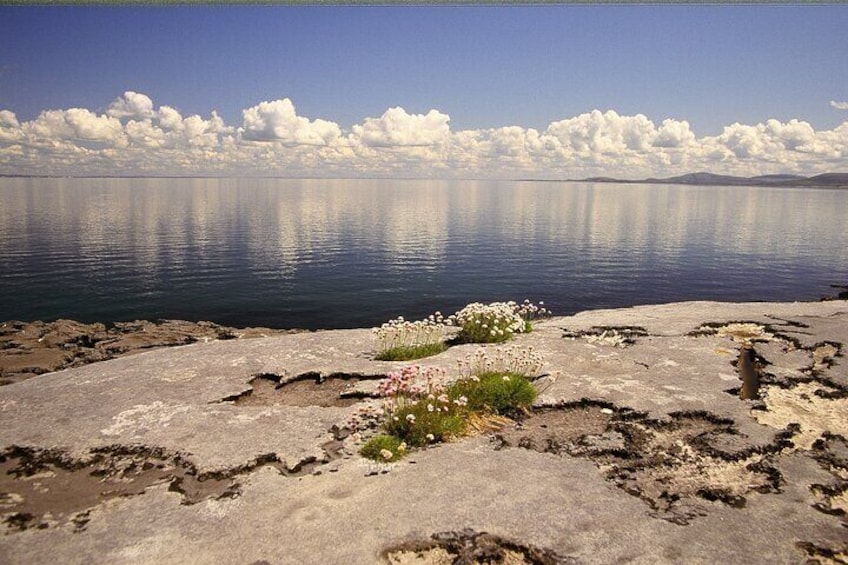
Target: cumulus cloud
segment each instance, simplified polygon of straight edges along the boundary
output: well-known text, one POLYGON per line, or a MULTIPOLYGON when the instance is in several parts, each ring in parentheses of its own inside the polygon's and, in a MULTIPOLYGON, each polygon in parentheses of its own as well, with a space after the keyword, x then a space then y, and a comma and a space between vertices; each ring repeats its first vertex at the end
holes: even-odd
POLYGON ((611 109, 604 113, 598 110, 550 124, 546 133, 557 138, 564 146, 578 153, 590 153, 611 154, 624 152, 630 150, 644 150, 651 146, 657 134, 656 128, 653 123, 640 113, 635 116, 621 116, 611 109))
POLYGON ((0 128, 19 128, 19 123, 15 114, 8 110, 0 110, 0 128))
POLYGON ((146 95, 132 91, 126 91, 123 96, 114 100, 107 110, 107 115, 114 118, 121 119, 127 118, 138 119, 144 119, 151 118, 154 113, 152 100, 146 95))
POLYGON ((39 140, 47 141, 54 140, 70 140, 118 143, 123 139, 123 129, 119 120, 106 115, 98 115, 86 109, 78 108, 71 108, 66 110, 50 110, 42 112, 34 121, 24 123, 22 127, 24 131, 39 140))
POLYGON ((165 131, 177 131, 182 129, 183 125, 183 119, 180 113, 175 109, 169 106, 161 106, 157 113, 158 122, 161 129, 165 131))
POLYGON ((679 121, 670 119, 666 119, 658 129, 657 134, 653 141, 653 147, 670 148, 674 148, 683 147, 695 141, 695 134, 691 130, 688 121, 679 121))
POLYGON ((833 108, 835 108, 841 110, 848 110, 848 101, 844 101, 840 102, 832 100, 831 99, 830 104, 833 108))
POLYGON ((432 108, 427 114, 408 114, 401 106, 387 109, 380 118, 367 118, 362 125, 355 125, 352 129, 354 139, 368 146, 375 147, 409 147, 434 145, 446 141, 450 133, 449 123, 450 117, 432 108))
POLYGON ((433 108, 424 114, 411 113, 400 107, 388 108, 379 118, 369 117, 344 132, 334 121, 300 116, 289 98, 261 102, 242 111, 241 125, 229 125, 214 111, 207 117, 197 115, 183 116, 178 109, 166 105, 156 106, 149 96, 128 90, 101 114, 82 108, 47 110, 24 122, 12 110, 0 109, 0 174, 82 174, 350 176, 389 176, 511 178, 580 178, 589 176, 660 177, 701 170, 727 174, 750 175, 789 172, 807 174, 848 169, 848 121, 831 130, 817 130, 809 123, 799 119, 727 124, 719 135, 698 137, 686 120, 668 117, 657 123, 644 115, 622 115, 613 110, 596 110, 553 121, 542 130, 515 125, 490 129, 450 130, 450 116, 433 108))
POLYGON ((276 141, 289 145, 328 145, 341 135, 341 130, 336 123, 318 119, 313 121, 297 115, 294 105, 289 98, 269 102, 265 101, 242 112, 243 120, 242 135, 244 139, 254 141, 276 141))
POLYGON ((16 114, 8 110, 0 110, 0 142, 10 142, 18 140, 21 136, 20 125, 17 119, 16 114))

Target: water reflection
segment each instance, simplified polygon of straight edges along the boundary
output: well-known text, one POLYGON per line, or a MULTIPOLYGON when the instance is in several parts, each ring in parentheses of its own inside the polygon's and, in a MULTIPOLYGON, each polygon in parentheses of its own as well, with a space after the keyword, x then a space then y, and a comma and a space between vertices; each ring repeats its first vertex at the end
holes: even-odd
POLYGON ((436 300, 435 308, 477 300, 534 296, 565 310, 693 298, 756 299, 804 299, 824 293, 828 283, 848 280, 848 193, 841 191, 528 182, 229 179, 2 179, 0 217, 0 318, 45 318, 118 319, 159 316, 214 319, 220 322, 319 327, 354 325, 436 300))

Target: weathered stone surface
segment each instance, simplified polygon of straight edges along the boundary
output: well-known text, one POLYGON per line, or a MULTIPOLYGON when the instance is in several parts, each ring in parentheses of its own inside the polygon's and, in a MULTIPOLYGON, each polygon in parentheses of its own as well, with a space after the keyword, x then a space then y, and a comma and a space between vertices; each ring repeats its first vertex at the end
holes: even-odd
MULTIPOLYGON (((320 563, 437 562, 452 555, 518 563, 672 563, 789 563, 838 558, 847 546, 848 441, 843 408, 848 391, 844 353, 848 338, 848 303, 842 301, 794 304, 726 304, 698 302, 590 312, 540 322, 533 333, 516 337, 515 344, 532 345, 544 356, 546 377, 536 382, 543 391, 528 418, 493 433, 419 451, 388 467, 360 458, 354 439, 341 430, 357 408, 375 402, 376 378, 405 363, 374 362, 369 330, 343 330, 202 343, 151 351, 38 376, 0 389, 0 507, 5 531, 0 540, 0 563, 103 563, 320 563), (754 349, 760 386, 757 400, 741 400, 736 360, 745 341, 754 349), (757 332, 725 327, 730 323, 754 324, 757 332)), ((462 344, 418 363, 448 369, 479 346, 462 344)))
POLYGON ((0 324, 0 385, 10 384, 36 375, 105 360, 154 348, 183 345, 201 341, 263 337, 291 333, 290 331, 261 328, 249 328, 239 329, 222 326, 209 322, 193 322, 177 320, 118 322, 108 328, 102 323, 85 324, 71 320, 59 320, 52 322, 30 322, 8 321, 0 324))

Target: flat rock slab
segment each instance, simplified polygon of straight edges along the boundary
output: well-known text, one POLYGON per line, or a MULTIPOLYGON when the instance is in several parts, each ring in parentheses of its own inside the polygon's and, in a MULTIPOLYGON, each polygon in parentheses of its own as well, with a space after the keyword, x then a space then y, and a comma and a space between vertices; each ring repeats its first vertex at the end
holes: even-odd
POLYGON ((71 320, 60 319, 52 322, 37 321, 33 322, 8 321, 0 323, 0 386, 24 380, 33 376, 115 358, 154 348, 178 346, 203 341, 251 338, 291 333, 299 330, 274 330, 266 328, 232 328, 208 322, 192 322, 181 320, 169 320, 117 322, 107 327, 102 323, 86 324, 71 320))
MULTIPOLYGON (((538 322, 533 333, 516 337, 514 344, 534 347, 546 360, 537 387, 542 391, 531 414, 494 432, 413 452, 397 464, 382 465, 361 458, 346 422, 364 406, 378 406, 377 380, 405 363, 375 361, 370 330, 339 330, 203 343, 156 350, 38 376, 0 388, 0 563, 440 563, 467 562, 508 563, 844 563, 848 557, 848 379, 844 354, 848 338, 848 301, 816 303, 684 303, 587 312, 538 322), (741 399, 740 350, 751 347, 757 392, 754 398, 741 399)), ((482 346, 462 344, 417 364, 446 368, 449 378, 456 378, 456 363, 482 346)))

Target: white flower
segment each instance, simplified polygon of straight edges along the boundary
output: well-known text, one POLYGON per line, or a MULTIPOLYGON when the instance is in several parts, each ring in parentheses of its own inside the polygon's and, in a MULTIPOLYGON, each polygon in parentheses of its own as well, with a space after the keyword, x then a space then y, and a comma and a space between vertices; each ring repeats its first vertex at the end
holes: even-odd
POLYGON ((428 434, 425 436, 428 441, 432 442, 435 440, 435 436, 432 434, 428 434))
POLYGON ((380 454, 385 460, 390 460, 393 456, 394 454, 389 450, 385 449, 381 449, 380 454))
POLYGON ((432 404, 428 404, 427 408, 429 413, 434 411, 434 406, 432 404))
POLYGON ((409 414, 406 416, 406 420, 414 425, 416 418, 414 414, 409 414))

